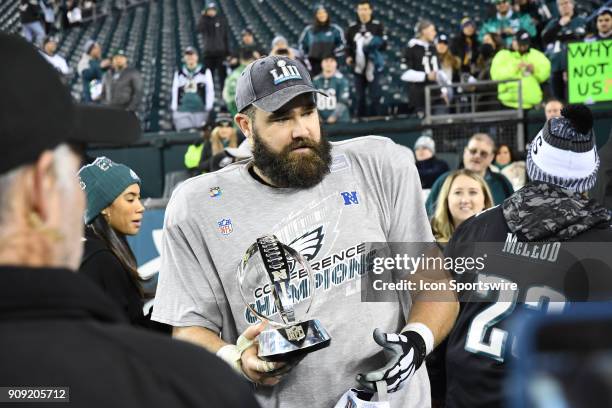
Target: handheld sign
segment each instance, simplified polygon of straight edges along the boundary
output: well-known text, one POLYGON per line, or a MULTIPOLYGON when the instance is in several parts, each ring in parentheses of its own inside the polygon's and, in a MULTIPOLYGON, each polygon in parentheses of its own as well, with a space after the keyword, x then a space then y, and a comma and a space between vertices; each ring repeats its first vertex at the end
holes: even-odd
POLYGON ((580 43, 572 43, 568 45, 568 94, 570 103, 590 103, 606 101, 612 101, 612 40, 597 41, 580 43))

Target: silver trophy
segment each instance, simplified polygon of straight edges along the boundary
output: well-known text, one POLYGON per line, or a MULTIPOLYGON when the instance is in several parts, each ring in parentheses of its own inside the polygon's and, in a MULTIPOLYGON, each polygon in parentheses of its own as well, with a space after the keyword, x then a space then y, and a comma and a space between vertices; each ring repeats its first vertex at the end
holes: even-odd
POLYGON ((269 322, 269 328, 259 335, 259 349, 258 356, 262 359, 270 361, 285 361, 299 358, 308 353, 329 346, 331 338, 318 319, 307 319, 314 297, 314 274, 309 264, 297 251, 282 243, 273 235, 267 235, 260 238, 248 248, 238 268, 238 283, 241 295, 249 310, 260 320, 269 322), (275 312, 268 316, 257 310, 257 298, 261 302, 263 292, 273 299, 275 312), (300 301, 300 288, 304 289, 304 285, 308 285, 311 296, 300 301))

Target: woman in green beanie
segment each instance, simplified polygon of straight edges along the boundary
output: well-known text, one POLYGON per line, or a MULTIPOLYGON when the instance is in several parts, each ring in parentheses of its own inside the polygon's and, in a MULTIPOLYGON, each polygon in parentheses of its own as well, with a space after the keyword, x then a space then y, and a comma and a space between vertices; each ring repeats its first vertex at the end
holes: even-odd
POLYGON ((140 200, 140 178, 127 166, 113 162, 105 157, 99 157, 92 163, 81 168, 78 174, 81 187, 86 192, 87 204, 84 219, 86 225, 84 253, 79 272, 90 278, 101 287, 125 313, 133 325, 151 327, 150 322, 143 314, 143 305, 144 293, 141 279, 137 271, 136 259, 127 242, 126 236, 139 234, 144 208, 140 200))

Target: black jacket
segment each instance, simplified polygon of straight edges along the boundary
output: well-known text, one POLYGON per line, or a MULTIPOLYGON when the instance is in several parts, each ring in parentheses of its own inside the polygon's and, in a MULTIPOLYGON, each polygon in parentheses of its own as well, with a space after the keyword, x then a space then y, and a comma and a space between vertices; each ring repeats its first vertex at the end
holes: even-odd
POLYGON ((143 302, 140 293, 136 284, 131 277, 129 271, 125 269, 119 260, 106 245, 103 240, 96 235, 91 228, 86 228, 85 233, 86 240, 84 246, 84 251, 79 272, 91 280, 106 293, 121 310, 128 319, 131 324, 140 326, 147 327, 147 320, 143 313, 143 302))
POLYGON ((0 385, 43 386, 70 386, 70 406, 87 408, 108 407, 258 407, 246 383, 233 373, 228 365, 199 347, 128 326, 121 313, 102 291, 84 277, 65 269, 33 268, 2 266, 0 272, 0 385))
POLYGON ((40 7, 38 1, 34 0, 21 0, 20 7, 19 5, 21 23, 26 24, 38 21, 42 21, 42 12, 40 7))
POLYGON ((372 19, 369 23, 363 24, 360 22, 353 22, 346 31, 345 39, 346 37, 346 56, 354 59, 355 57, 356 46, 354 36, 361 31, 370 32, 373 36, 377 36, 383 38, 383 44, 380 50, 382 51, 386 49, 387 45, 385 30, 382 24, 378 20, 372 19))
POLYGON ((461 32, 451 40, 450 49, 452 54, 460 58, 461 62, 461 71, 465 73, 472 73, 472 69, 475 65, 478 57, 478 50, 480 45, 477 39, 477 35, 471 36, 471 44, 468 44, 468 37, 461 32))
POLYGON ((439 176, 449 171, 449 166, 445 161, 438 159, 434 156, 429 159, 420 161, 416 161, 416 165, 419 175, 423 189, 430 189, 439 176))
MULTIPOLYGON (((446 364, 447 383, 446 408, 487 408, 505 406, 512 388, 506 387, 511 367, 516 363, 512 345, 517 321, 531 318, 534 314, 546 311, 551 295, 572 302, 572 298, 588 300, 610 298, 610 278, 602 279, 610 268, 610 257, 601 250, 612 241, 612 225, 608 222, 600 223, 559 245, 563 245, 556 256, 550 248, 552 241, 560 242, 558 238, 549 236, 530 241, 521 238, 519 233, 513 233, 508 224, 501 205, 487 210, 463 222, 455 232, 445 251, 446 259, 479 258, 485 252, 484 268, 479 268, 478 273, 482 279, 494 280, 503 279, 517 284, 517 291, 487 291, 461 292, 461 309, 456 322, 447 339, 446 364), (495 305, 496 316, 485 315, 485 310, 495 305), (509 295, 506 300, 502 307, 500 296, 509 295), (493 342, 493 333, 504 340, 493 342), (536 306, 529 307, 526 302, 536 306)), ((543 230, 556 230, 555 220, 545 219, 548 213, 561 213, 568 208, 560 198, 550 195, 545 203, 539 196, 523 202, 538 203, 535 212, 521 209, 519 218, 531 227, 543 230)), ((557 220, 568 230, 580 231, 569 217, 561 216, 557 220)), ((452 276, 462 282, 476 280, 477 273, 473 271, 452 276)), ((515 195, 523 194, 519 190, 515 195)))
POLYGON ((594 187, 590 192, 590 196, 595 199, 605 207, 612 211, 612 130, 610 136, 606 144, 599 150, 600 162, 600 166, 598 172, 597 181, 594 187))
POLYGON ((202 35, 203 45, 203 57, 226 57, 229 55, 228 32, 228 26, 225 18, 217 14, 215 17, 201 15, 198 23, 197 30, 202 35))
MULTIPOLYGON (((434 45, 419 39, 414 38, 409 41, 407 46, 403 51, 403 62, 407 65, 407 70, 401 78, 408 84, 408 89, 410 104, 416 111, 425 111, 425 87, 428 85, 437 85, 437 81, 430 81, 427 77, 428 74, 440 67, 436 49, 434 45)), ((440 90, 432 90, 431 94, 432 106, 440 97, 440 90)))

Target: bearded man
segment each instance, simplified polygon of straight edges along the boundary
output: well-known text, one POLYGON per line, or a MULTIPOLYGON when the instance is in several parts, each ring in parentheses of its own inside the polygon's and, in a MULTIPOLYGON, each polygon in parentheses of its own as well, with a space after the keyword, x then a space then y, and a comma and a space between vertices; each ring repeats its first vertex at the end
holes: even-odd
MULTIPOLYGON (((446 335, 453 324, 458 308, 455 302, 401 301, 407 293, 392 293, 397 301, 382 303, 362 303, 358 279, 364 274, 366 261, 363 242, 433 242, 423 202, 418 172, 408 152, 386 138, 369 136, 338 143, 329 143, 322 133, 315 97, 317 92, 305 67, 298 62, 279 55, 253 61, 241 75, 237 84, 235 121, 252 145, 253 158, 189 180, 176 189, 166 211, 162 249, 162 262, 153 319, 174 326, 174 336, 200 345, 215 353, 256 385, 256 396, 263 407, 332 407, 346 390, 360 384, 369 389, 376 389, 375 382, 384 381, 393 396, 393 407, 430 406, 429 382, 422 360, 446 335), (301 253, 310 263, 315 275, 315 286, 306 285, 301 302, 317 293, 310 311, 330 332, 333 339, 330 346, 309 354, 297 364, 273 363, 257 358, 258 343, 253 341, 264 328, 245 305, 238 287, 236 272, 246 250, 260 237, 271 234, 301 253), (380 346, 390 349, 393 358, 386 360, 380 346)), ((276 313, 269 286, 259 287, 258 312, 267 317, 276 313)))

